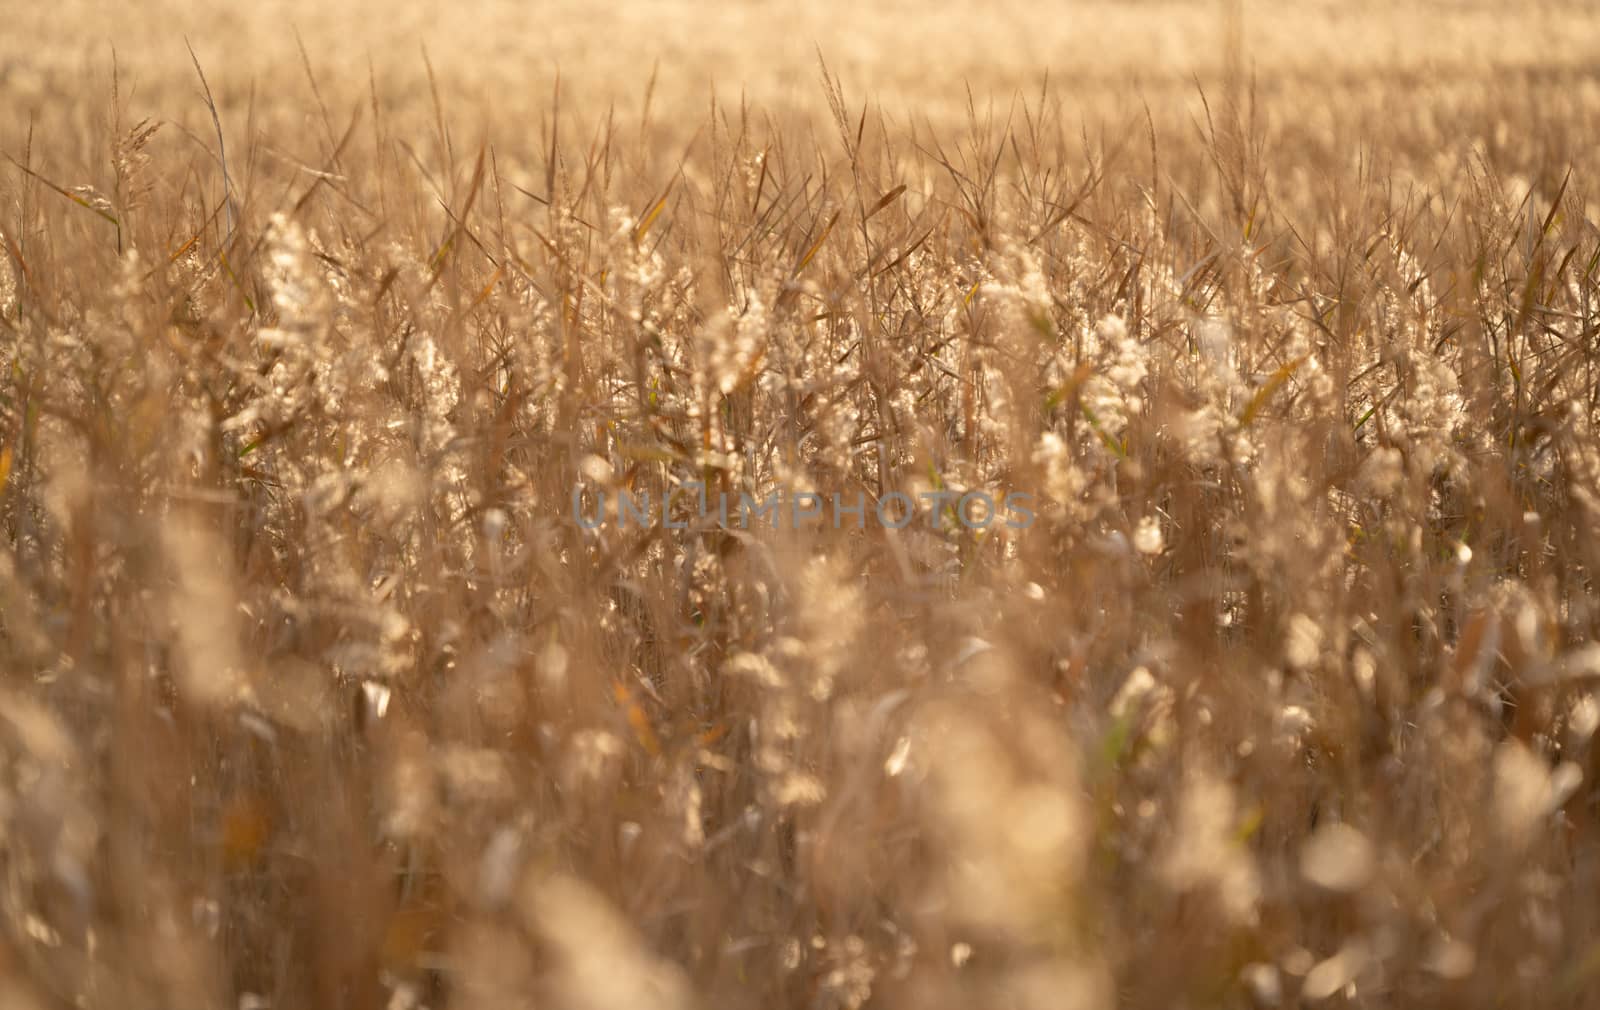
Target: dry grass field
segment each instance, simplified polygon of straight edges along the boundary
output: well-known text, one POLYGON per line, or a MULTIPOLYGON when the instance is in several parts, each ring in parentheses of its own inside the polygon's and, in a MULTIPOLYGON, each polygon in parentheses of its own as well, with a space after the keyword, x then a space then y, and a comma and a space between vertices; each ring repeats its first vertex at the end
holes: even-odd
POLYGON ((1600 283, 1600 12, 1575 3, 929 2, 380 3, 267 0, 237 8, 9 0, 0 33, 0 1007, 24 1009, 904 1008, 1595 1007, 1600 999, 1600 283), (709 501, 820 494, 819 519, 762 524, 696 506, 709 501), (624 494, 669 504, 644 523, 584 518, 624 494), (1031 502, 1031 522, 973 521, 976 495, 1031 502), (879 520, 891 499, 913 504, 904 526, 879 520))

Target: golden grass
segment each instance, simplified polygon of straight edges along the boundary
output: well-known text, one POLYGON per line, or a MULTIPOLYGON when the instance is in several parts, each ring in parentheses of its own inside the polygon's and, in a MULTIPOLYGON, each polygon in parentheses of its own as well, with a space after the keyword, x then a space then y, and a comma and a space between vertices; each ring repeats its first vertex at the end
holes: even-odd
POLYGON ((28 8, 0 45, 0 201, 0 983, 16 1007, 819 1007, 1588 1006, 1600 981, 1596 526, 1600 519, 1600 233, 1590 157, 1600 124, 1594 13, 1556 5, 1297 6, 1085 5, 1056 20, 1021 4, 985 14, 907 5, 560 6, 474 4, 453 14, 265 3, 221 15, 64 3, 28 8), (1035 523, 975 530, 925 507, 908 527, 739 528, 679 507, 673 524, 580 526, 573 487, 689 502, 695 481, 715 495, 815 491, 868 502, 938 490, 1032 495, 1035 523))

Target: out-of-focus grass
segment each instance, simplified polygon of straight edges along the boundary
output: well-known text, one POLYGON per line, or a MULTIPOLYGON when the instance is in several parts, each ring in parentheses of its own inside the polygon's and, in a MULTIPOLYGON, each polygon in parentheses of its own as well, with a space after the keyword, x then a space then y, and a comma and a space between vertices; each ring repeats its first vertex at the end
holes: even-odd
POLYGON ((1588 157, 1600 118, 1593 13, 1561 6, 1182 5, 955 8, 663 4, 374 8, 262 4, 223 13, 65 3, 17 11, 0 53, 0 235, 0 970, 6 1006, 628 1007, 1587 1006, 1596 983, 1595 624, 1597 211, 1588 157), (932 490, 1032 494, 1036 523, 976 531, 923 509, 908 528, 730 529, 714 520, 586 530, 571 518, 572 487, 662 496, 695 480, 731 496, 815 490, 869 501, 932 490))

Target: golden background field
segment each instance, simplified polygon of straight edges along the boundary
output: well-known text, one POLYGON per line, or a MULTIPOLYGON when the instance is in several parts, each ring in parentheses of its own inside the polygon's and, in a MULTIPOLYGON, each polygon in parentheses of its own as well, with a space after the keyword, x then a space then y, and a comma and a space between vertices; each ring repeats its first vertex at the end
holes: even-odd
POLYGON ((10 1008, 649 1008, 1590 1007, 1600 978, 1600 607, 1600 229, 1600 12, 1580 4, 839 3, 84 4, 0 6, 0 1007, 10 1008), (580 527, 572 492, 665 496, 694 482, 736 496, 811 491, 870 501, 937 490, 1033 496, 1035 524, 977 530, 929 507, 904 531, 868 523, 749 529, 682 512, 683 525, 580 527))

